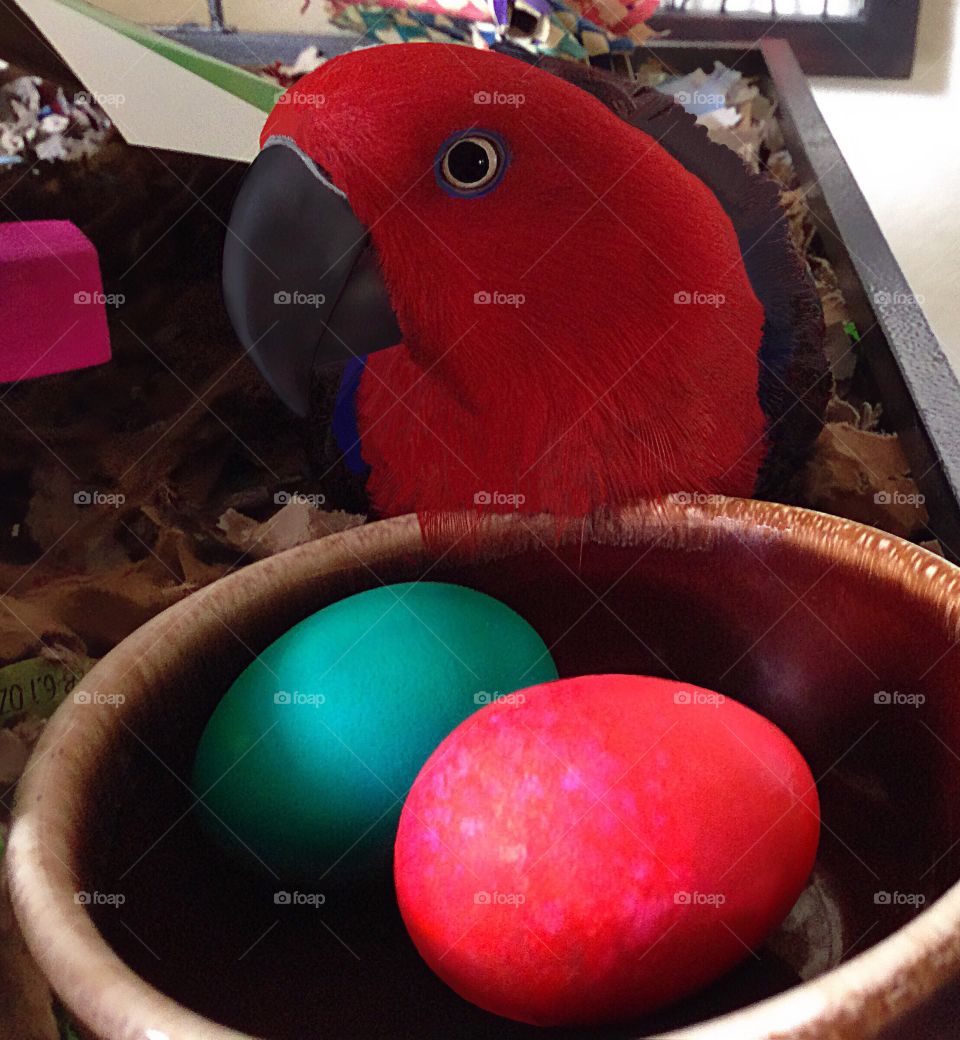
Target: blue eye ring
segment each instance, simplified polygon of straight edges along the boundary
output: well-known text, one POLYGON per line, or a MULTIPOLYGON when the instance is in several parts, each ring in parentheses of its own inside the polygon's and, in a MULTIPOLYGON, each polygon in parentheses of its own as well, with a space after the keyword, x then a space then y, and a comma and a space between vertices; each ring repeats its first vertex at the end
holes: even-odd
POLYGON ((439 148, 434 165, 437 184, 447 194, 457 198, 479 198, 491 192, 500 182, 510 161, 509 151, 504 140, 498 133, 478 128, 472 128, 455 133, 447 138, 439 148), (457 179, 450 169, 450 157, 455 147, 465 141, 479 145, 486 152, 491 169, 488 176, 475 182, 475 186, 457 179))

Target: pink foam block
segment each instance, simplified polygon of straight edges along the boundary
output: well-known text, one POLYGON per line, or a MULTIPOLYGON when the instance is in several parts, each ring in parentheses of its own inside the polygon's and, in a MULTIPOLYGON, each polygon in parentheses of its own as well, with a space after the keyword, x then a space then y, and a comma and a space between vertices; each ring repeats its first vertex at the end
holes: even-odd
POLYGON ((96 248, 71 221, 36 221, 0 224, 0 383, 74 370, 106 362, 111 358, 105 306, 110 298, 104 296, 96 248))

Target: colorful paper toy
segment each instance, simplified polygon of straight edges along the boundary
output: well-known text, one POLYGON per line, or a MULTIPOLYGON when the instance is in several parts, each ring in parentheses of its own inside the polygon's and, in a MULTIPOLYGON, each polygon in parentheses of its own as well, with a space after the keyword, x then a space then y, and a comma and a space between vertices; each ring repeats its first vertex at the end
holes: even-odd
POLYGON ((56 51, 130 144, 244 161, 256 155, 258 134, 265 112, 271 109, 282 88, 268 79, 210 57, 81 0, 14 0, 56 51))
POLYGON ((616 2, 616 28, 597 17, 597 10, 593 4, 586 6, 562 0, 519 0, 508 8, 505 2, 424 0, 407 3, 391 0, 380 4, 352 2, 348 0, 329 0, 335 25, 377 42, 390 43, 427 41, 467 43, 481 48, 492 47, 504 40, 530 52, 579 61, 598 55, 612 53, 629 54, 653 33, 640 21, 628 23, 626 8, 616 2))

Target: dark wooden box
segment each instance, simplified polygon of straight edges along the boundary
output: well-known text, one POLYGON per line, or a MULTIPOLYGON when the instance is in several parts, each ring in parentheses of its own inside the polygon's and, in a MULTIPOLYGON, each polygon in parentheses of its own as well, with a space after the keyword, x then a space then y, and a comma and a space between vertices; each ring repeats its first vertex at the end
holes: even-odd
POLYGON ((874 390, 872 397, 882 403, 884 428, 899 435, 928 510, 930 534, 939 541, 949 559, 960 562, 960 382, 931 329, 814 100, 808 81, 786 40, 769 39, 752 48, 734 44, 657 43, 646 49, 678 73, 711 68, 716 60, 761 80, 763 93, 777 99, 780 124, 820 238, 819 248, 835 268, 853 320, 860 334, 857 379, 874 390))

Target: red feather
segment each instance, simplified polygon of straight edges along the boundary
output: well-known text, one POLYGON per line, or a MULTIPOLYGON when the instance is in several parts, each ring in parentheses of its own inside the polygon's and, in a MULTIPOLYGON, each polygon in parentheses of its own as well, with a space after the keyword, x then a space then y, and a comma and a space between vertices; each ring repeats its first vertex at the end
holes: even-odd
POLYGON ((298 82, 269 118, 263 137, 287 133, 324 168, 372 233, 405 343, 371 356, 359 389, 358 416, 372 502, 382 515, 417 511, 430 528, 449 512, 551 512, 563 520, 677 491, 750 495, 767 450, 764 415, 758 401, 758 357, 765 315, 748 281, 734 228, 714 194, 649 135, 625 122, 595 98, 558 78, 502 55, 453 46, 425 45, 368 49, 333 60, 298 82), (497 189, 478 199, 453 198, 439 188, 433 170, 438 149, 452 134, 473 128, 496 132, 507 142, 511 161, 497 189))

